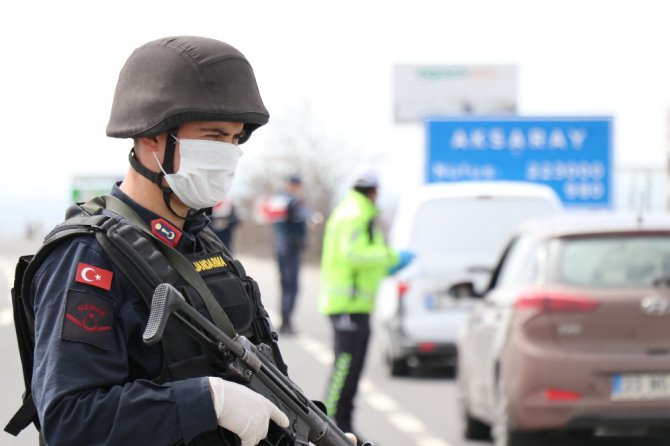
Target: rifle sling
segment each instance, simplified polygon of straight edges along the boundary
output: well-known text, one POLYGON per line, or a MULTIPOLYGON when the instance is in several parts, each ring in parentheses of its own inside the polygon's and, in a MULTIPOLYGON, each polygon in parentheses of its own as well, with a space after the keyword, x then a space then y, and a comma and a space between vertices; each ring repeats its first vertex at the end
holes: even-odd
POLYGON ((127 205, 122 201, 110 195, 104 195, 95 197, 80 206, 91 215, 102 209, 106 209, 124 218, 152 239, 156 240, 159 247, 170 263, 185 280, 200 294, 215 325, 233 339, 236 334, 235 329, 223 309, 218 303, 201 277, 196 271, 191 263, 182 254, 159 239, 152 233, 145 222, 127 205))

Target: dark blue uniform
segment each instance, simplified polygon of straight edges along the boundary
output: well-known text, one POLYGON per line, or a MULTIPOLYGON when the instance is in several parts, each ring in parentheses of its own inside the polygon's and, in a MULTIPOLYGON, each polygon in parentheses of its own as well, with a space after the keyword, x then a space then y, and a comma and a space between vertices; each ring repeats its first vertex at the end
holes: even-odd
MULTIPOLYGON (((150 380, 158 376, 163 366, 163 355, 159 346, 148 346, 143 343, 142 336, 148 316, 148 307, 133 287, 114 266, 93 237, 79 236, 56 248, 41 265, 32 282, 31 293, 35 315, 35 333, 36 345, 32 389, 44 436, 49 445, 172 445, 189 441, 201 433, 218 429, 207 376, 157 384, 150 380)), ((199 215, 187 221, 175 248, 185 254, 195 252, 195 235, 208 223, 205 216, 199 215)), ((161 218, 136 204, 115 186, 112 194, 129 205, 147 222, 161 218)))
POLYGON ((308 212, 302 198, 286 192, 283 197, 287 201, 285 217, 273 223, 275 236, 274 245, 279 269, 281 292, 281 305, 282 327, 283 331, 291 330, 291 316, 295 306, 299 288, 299 274, 302 252, 306 246, 308 212))

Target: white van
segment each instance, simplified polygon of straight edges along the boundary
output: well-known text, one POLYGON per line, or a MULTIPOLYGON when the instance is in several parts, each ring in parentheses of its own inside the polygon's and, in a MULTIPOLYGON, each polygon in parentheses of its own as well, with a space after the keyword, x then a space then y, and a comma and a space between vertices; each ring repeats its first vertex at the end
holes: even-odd
POLYGON ((456 344, 458 331, 468 315, 472 302, 472 298, 449 295, 446 290, 454 283, 469 281, 475 283, 480 291, 487 285, 490 273, 499 254, 517 226, 528 219, 561 212, 561 201, 550 187, 533 183, 496 181, 429 184, 403 194, 396 210, 389 234, 389 243, 393 248, 413 251, 417 257, 408 267, 382 282, 377 297, 377 306, 374 317, 379 341, 392 376, 403 376, 410 372, 410 367, 423 366, 456 366, 457 354, 456 344))

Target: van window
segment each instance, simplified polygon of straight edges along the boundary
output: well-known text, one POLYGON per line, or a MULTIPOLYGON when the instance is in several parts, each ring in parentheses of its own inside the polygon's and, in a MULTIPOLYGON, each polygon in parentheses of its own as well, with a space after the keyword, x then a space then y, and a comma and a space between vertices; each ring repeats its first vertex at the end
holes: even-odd
POLYGON ((555 203, 539 198, 517 197, 482 197, 484 198, 437 199, 425 203, 418 208, 411 233, 411 247, 420 255, 432 255, 436 254, 489 256, 492 263, 519 224, 528 219, 556 213, 555 203))

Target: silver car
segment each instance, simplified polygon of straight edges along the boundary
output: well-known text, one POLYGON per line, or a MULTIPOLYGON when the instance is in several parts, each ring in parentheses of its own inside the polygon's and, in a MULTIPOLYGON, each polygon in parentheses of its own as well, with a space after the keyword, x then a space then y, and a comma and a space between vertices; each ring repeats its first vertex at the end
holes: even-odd
POLYGON ((458 331, 467 318, 473 301, 456 293, 448 294, 447 290, 452 283, 467 279, 486 283, 500 251, 516 227, 526 219, 558 213, 562 208, 557 195, 547 186, 530 183, 502 182, 470 182, 426 185, 406 194, 401 198, 390 232, 390 245, 398 249, 406 249, 416 253, 416 259, 404 270, 382 282, 377 297, 377 308, 374 315, 381 348, 392 376, 408 375, 412 368, 421 366, 442 367, 454 366, 458 356, 456 345, 458 331))

